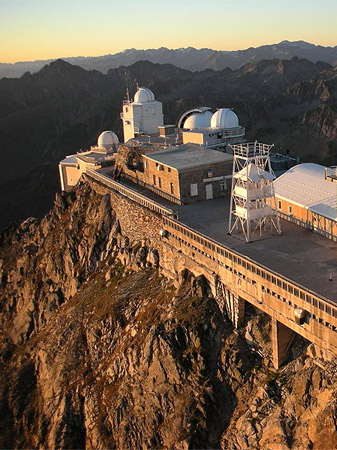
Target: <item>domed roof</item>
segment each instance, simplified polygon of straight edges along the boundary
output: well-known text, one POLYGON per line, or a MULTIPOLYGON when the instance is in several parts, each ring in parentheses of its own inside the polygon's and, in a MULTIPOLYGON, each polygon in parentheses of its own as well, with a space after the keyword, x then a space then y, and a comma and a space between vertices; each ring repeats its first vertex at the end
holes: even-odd
POLYGON ((137 103, 144 103, 148 102, 155 101, 155 97, 152 91, 149 89, 145 87, 139 87, 134 97, 134 102, 137 103))
POLYGON ((210 111, 205 111, 201 113, 195 113, 187 117, 183 125, 184 130, 185 129, 189 129, 191 130, 199 128, 206 128, 210 127, 210 123, 212 116, 212 112, 210 111))
POLYGON ((237 115, 231 110, 227 108, 223 108, 221 109, 220 109, 214 113, 211 119, 211 128, 224 128, 226 129, 235 128, 239 127, 239 123, 237 115))
POLYGON ((117 135, 111 131, 105 131, 101 133, 98 138, 97 145, 99 147, 108 147, 113 145, 117 145, 119 142, 117 135))

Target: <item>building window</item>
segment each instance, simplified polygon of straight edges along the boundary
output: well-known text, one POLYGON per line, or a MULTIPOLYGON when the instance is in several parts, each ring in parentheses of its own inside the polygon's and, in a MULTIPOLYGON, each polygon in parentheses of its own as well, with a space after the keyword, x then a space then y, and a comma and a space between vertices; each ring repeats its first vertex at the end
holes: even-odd
POLYGON ((169 173, 171 172, 171 168, 169 166, 167 169, 169 173))
POLYGON ((170 190, 171 194, 174 194, 174 185, 171 181, 170 186, 170 190))
POLYGON ((208 178, 212 178, 213 177, 213 173, 212 170, 208 170, 207 173, 208 178))
POLYGON ((225 192, 227 189, 227 183, 225 179, 224 181, 220 182, 220 190, 221 192, 225 192))
POLYGON ((126 114, 128 111, 128 107, 126 107, 125 110, 126 114))
POLYGON ((293 215, 293 209, 291 205, 289 205, 288 208, 289 215, 293 215))
POLYGON ((153 175, 153 185, 156 185, 156 177, 157 176, 153 175))
POLYGON ((162 178, 158 177, 158 184, 160 189, 162 187, 161 183, 161 179, 162 178))
POLYGON ((278 209, 281 210, 282 210, 282 203, 279 199, 278 201, 278 209))
POLYGON ((192 184, 190 184, 190 188, 191 196, 197 196, 198 194, 198 184, 196 183, 192 184))

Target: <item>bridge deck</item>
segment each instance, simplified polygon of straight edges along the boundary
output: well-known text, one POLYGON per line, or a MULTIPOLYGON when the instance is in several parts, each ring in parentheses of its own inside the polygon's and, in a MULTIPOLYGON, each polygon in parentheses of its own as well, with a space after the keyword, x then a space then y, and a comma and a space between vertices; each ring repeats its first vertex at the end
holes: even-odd
POLYGON ((283 235, 272 237, 247 244, 235 237, 227 235, 229 211, 229 198, 216 199, 183 206, 179 206, 164 199, 152 192, 127 180, 122 180, 123 184, 131 187, 151 199, 179 213, 179 221, 211 238, 281 274, 308 289, 337 303, 337 243, 285 220, 281 220, 283 235))
POLYGON ((206 201, 194 204, 178 207, 180 221, 221 243, 279 273, 324 297, 337 302, 337 243, 285 220, 281 220, 283 235, 268 238, 250 243, 245 243, 236 237, 227 235, 229 210, 229 198, 206 201), (330 282, 330 273, 333 277, 330 282))

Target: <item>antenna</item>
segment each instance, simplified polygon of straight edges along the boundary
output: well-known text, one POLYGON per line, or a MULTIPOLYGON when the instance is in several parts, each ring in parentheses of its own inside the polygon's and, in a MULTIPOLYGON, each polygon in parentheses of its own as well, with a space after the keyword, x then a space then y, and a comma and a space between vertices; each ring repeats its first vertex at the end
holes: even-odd
POLYGON ((126 98, 127 102, 130 102, 130 98, 128 85, 127 70, 125 69, 124 73, 125 77, 126 93, 126 98))

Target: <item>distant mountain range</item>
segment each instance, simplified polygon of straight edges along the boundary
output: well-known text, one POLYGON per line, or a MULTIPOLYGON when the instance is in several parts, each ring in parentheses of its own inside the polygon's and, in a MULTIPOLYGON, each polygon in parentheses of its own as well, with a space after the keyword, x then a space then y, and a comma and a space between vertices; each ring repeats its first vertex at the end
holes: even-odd
POLYGON ((236 70, 227 68, 221 71, 207 70, 200 72, 188 71, 169 64, 155 64, 145 61, 136 62, 133 66, 110 69, 106 75, 94 70, 89 71, 61 60, 53 62, 34 74, 27 73, 18 79, 0 79, 0 154, 2 163, 0 167, 0 228, 14 220, 20 220, 32 215, 41 216, 49 209, 59 185, 57 163, 66 156, 94 144, 100 131, 111 129, 123 140, 120 112, 125 92, 125 73, 131 96, 135 93, 137 82, 150 88, 163 104, 166 123, 175 123, 180 114, 191 107, 208 106, 212 108, 232 107, 238 115, 241 125, 247 129, 247 139, 275 144, 275 150, 283 152, 289 150, 292 155, 300 157, 302 161, 309 161, 332 165, 337 165, 337 68, 323 62, 313 63, 304 59, 294 58, 288 61, 277 59, 251 62, 236 70))
MULTIPOLYGON (((181 68, 192 71, 202 71, 208 69, 220 71, 226 68, 237 69, 246 63, 267 59, 276 59, 288 60, 294 57, 304 58, 314 63, 320 61, 335 65, 337 61, 337 46, 331 47, 318 46, 302 41, 291 42, 286 40, 277 44, 260 46, 256 48, 251 47, 245 50, 229 51, 218 51, 206 48, 198 50, 192 47, 176 49, 168 49, 164 47, 157 49, 138 50, 134 49, 128 49, 123 52, 96 57, 79 57, 63 58, 68 62, 79 66, 87 70, 97 70, 103 73, 107 73, 109 69, 117 68, 121 66, 129 66, 141 60, 146 60, 153 63, 164 64, 169 63, 181 68)), ((21 76, 26 72, 35 73, 54 59, 24 62, 18 62, 13 64, 5 63, 0 63, 0 78, 7 77, 15 78, 21 76)))

